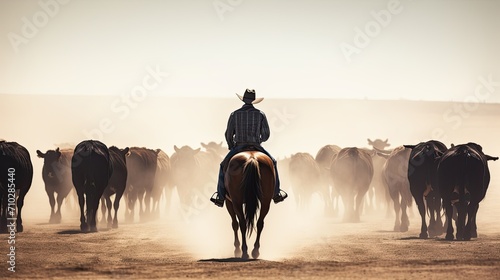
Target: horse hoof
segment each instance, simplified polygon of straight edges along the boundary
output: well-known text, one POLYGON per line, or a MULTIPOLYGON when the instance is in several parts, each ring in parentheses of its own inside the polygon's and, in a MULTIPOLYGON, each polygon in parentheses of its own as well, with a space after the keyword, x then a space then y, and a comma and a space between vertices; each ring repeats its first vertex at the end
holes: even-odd
POLYGON ((95 226, 91 226, 90 229, 91 232, 97 232, 97 227, 95 226))
POLYGON ((17 232, 23 232, 23 225, 19 224, 18 223, 16 230, 17 228, 17 232))
POLYGON ((248 253, 244 253, 243 255, 242 253, 241 259, 245 259, 243 260, 249 259, 249 257, 248 253))
POLYGON ((421 232, 419 236, 420 239, 427 239, 428 237, 428 236, 427 232, 421 232))
POLYGON ((234 254, 235 258, 241 258, 242 253, 240 249, 235 249, 234 254))
POLYGON ((401 226, 400 228, 400 232, 407 232, 408 230, 408 226, 401 226))
POLYGON ((81 224, 80 228, 82 232, 88 232, 89 228, 87 224, 81 224))
POLYGON ((112 228, 116 229, 117 227, 118 229, 118 223, 113 223, 112 226, 112 228))
POLYGON ((258 259, 259 255, 260 255, 259 250, 253 250, 252 252, 252 256, 254 259, 258 259))
POLYGON ((446 236, 446 240, 451 241, 454 239, 454 238, 453 234, 447 234, 446 236))

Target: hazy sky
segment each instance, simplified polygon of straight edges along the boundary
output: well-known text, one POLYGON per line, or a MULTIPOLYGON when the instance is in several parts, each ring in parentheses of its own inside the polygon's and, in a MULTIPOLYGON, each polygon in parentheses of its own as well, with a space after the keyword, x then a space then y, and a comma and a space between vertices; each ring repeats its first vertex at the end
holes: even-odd
MULTIPOLYGON (((472 97, 476 88, 481 85, 479 77, 500 82, 500 1, 474 0, 469 1, 381 0, 358 1, 348 0, 323 1, 299 0, 185 0, 179 1, 127 0, 59 0, 0 0, 0 93, 27 94, 91 94, 126 95, 148 84, 147 94, 178 96, 228 97, 249 87, 256 89, 258 95, 270 98, 292 97, 297 98, 317 97, 340 98, 451 100, 462 101, 472 97)), ((500 102, 500 86, 494 86, 485 99, 479 101, 500 102)))

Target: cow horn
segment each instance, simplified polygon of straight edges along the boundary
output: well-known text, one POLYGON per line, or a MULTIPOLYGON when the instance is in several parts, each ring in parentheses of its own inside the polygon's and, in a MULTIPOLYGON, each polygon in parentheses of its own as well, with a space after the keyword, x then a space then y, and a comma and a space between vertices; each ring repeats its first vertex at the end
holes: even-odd
POLYGON ((495 161, 499 159, 498 157, 494 157, 487 155, 485 155, 487 160, 491 160, 495 161))

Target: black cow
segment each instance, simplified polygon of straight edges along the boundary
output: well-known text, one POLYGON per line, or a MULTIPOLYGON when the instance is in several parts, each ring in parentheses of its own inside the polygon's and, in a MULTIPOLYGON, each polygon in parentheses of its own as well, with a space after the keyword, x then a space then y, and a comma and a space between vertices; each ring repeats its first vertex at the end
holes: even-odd
POLYGON ((455 205, 459 216, 456 221, 457 232, 456 237, 457 240, 469 240, 477 237, 476 215, 479 207, 479 202, 485 197, 490 179, 490 175, 487 162, 489 160, 497 160, 499 157, 492 157, 483 153, 481 146, 475 143, 469 143, 460 145, 453 146, 443 154, 439 162, 438 169, 438 179, 439 191, 442 198, 448 224, 446 238, 448 240, 454 240, 452 220, 453 208, 455 205), (467 216, 467 225, 464 224, 467 216))
POLYGON ((45 190, 48 196, 51 209, 51 213, 49 223, 61 223, 61 207, 64 200, 73 189, 71 170, 71 159, 73 155, 73 149, 61 149, 57 148, 56 150, 49 150, 45 153, 43 153, 39 150, 36 151, 39 158, 44 158, 44 164, 42 170, 42 177, 45 184, 45 190), (55 212, 55 203, 57 199, 57 209, 55 212), (55 200, 55 193, 57 193, 57 197, 55 200))
POLYGON ((134 222, 134 213, 136 200, 139 202, 139 215, 142 220, 148 219, 150 214, 150 205, 152 198, 152 194, 155 183, 155 177, 157 165, 157 151, 147 148, 131 147, 129 151, 130 153, 126 163, 128 172, 127 185, 125 193, 127 205, 125 219, 130 222, 134 222), (146 205, 143 207, 143 202, 146 205))
POLYGON ((420 238, 426 238, 442 234, 443 228, 441 217, 441 199, 437 187, 437 169, 439 158, 447 149, 443 143, 435 140, 431 140, 426 142, 422 142, 416 145, 404 145, 404 147, 412 149, 410 155, 408 167, 408 178, 410 185, 410 190, 416 202, 421 218, 421 227, 420 238), (430 215, 429 227, 427 227, 426 218, 426 211, 424 201, 425 197, 430 215))
POLYGON ((126 158, 129 152, 129 148, 121 149, 114 146, 109 147, 109 152, 111 163, 113 168, 113 172, 109 180, 108 184, 103 193, 101 200, 102 221, 107 221, 107 225, 109 229, 109 227, 118 228, 118 224, 117 213, 119 208, 120 200, 126 188, 127 174, 126 158), (111 196, 115 194, 113 205, 114 209, 114 218, 112 218, 111 213, 111 196), (106 218, 106 207, 108 212, 107 219, 106 218))
POLYGON ((78 144, 74 151, 71 164, 72 176, 72 180, 78 195, 81 214, 80 219, 81 223, 80 227, 82 232, 88 231, 90 226, 90 231, 97 231, 96 222, 96 216, 100 199, 106 187, 113 172, 112 163, 107 146, 101 142, 96 140, 85 140, 78 144), (84 208, 85 200, 86 202, 86 219, 84 208))
POLYGON ((23 230, 21 211, 24 203, 24 199, 31 186, 33 175, 33 168, 29 153, 27 149, 21 145, 15 142, 7 142, 3 140, 0 140, 0 223, 0 232, 7 232, 7 215, 10 219, 16 211, 15 210, 16 193, 11 191, 14 189, 18 192, 17 201, 17 220, 15 221, 17 232, 22 232, 23 230))
POLYGON ((335 187, 341 195, 344 206, 344 221, 351 222, 359 222, 362 211, 364 197, 369 188, 373 175, 373 170, 372 155, 366 151, 353 147, 344 148, 333 158, 330 170, 335 187))

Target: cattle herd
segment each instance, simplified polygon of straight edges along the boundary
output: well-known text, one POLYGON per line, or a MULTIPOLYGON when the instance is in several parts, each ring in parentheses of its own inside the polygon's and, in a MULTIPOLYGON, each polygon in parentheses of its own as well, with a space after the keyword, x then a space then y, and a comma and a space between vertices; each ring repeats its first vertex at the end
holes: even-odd
MULTIPOLYGON (((481 146, 475 143, 446 146, 441 142, 433 140, 412 145, 403 145, 390 150, 388 140, 368 140, 369 148, 343 147, 328 145, 321 148, 314 157, 308 153, 298 153, 277 161, 283 188, 291 187, 298 211, 306 211, 315 193, 323 199, 325 215, 339 215, 342 204, 344 222, 358 222, 363 213, 372 209, 384 209, 389 214, 391 204, 396 217, 394 231, 408 231, 409 223, 407 209, 415 200, 421 219, 420 238, 436 237, 446 232, 446 239, 469 240, 477 237, 476 215, 480 203, 486 194, 490 179, 488 161, 499 159, 485 154, 481 146), (441 218, 443 212, 446 216, 444 223, 441 218), (453 220, 456 226, 456 235, 454 235, 453 220)), ((210 185, 214 192, 220 163, 227 152, 221 143, 210 142, 195 150, 188 146, 174 147, 175 152, 169 157, 163 150, 140 147, 109 147, 97 140, 84 140, 73 148, 59 148, 44 152, 37 150, 37 156, 43 160, 42 176, 51 208, 49 223, 61 223, 61 207, 65 198, 75 197, 80 207, 80 231, 97 231, 97 215, 101 204, 102 219, 109 227, 118 228, 118 211, 121 199, 125 204, 125 220, 133 222, 137 209, 140 220, 157 219, 160 215, 160 200, 170 203, 173 191, 177 191, 181 204, 187 206, 195 204, 206 186, 210 185)), ((23 232, 21 213, 25 197, 31 186, 33 175, 33 167, 28 149, 17 143, 0 140, 0 232, 7 232, 7 221, 12 205, 12 195, 17 199, 17 232, 23 232), (13 185, 16 191, 12 194, 13 185)))

